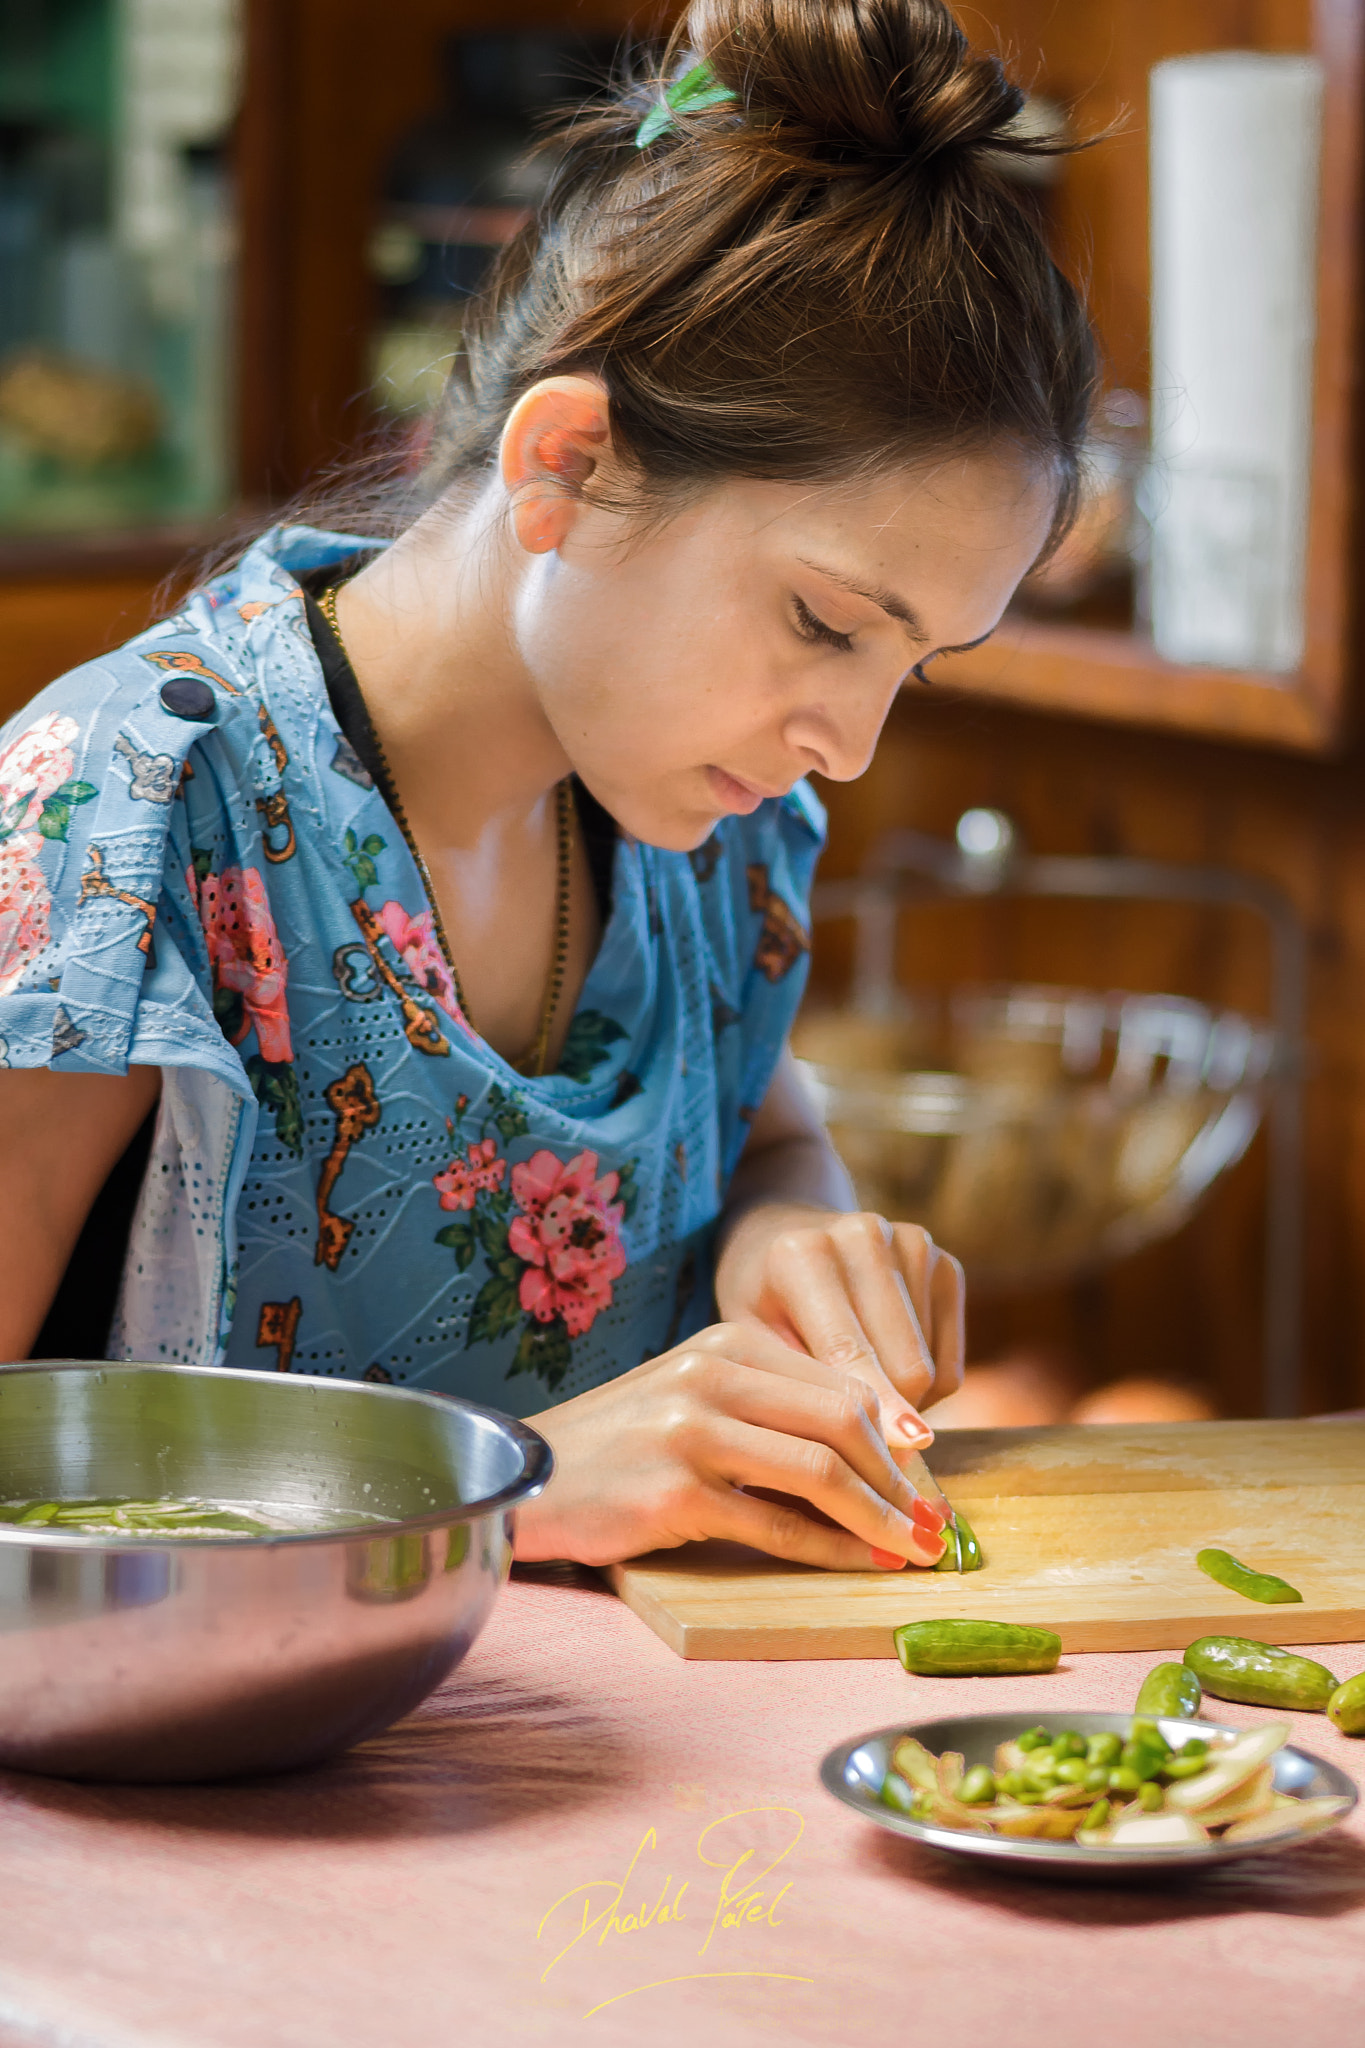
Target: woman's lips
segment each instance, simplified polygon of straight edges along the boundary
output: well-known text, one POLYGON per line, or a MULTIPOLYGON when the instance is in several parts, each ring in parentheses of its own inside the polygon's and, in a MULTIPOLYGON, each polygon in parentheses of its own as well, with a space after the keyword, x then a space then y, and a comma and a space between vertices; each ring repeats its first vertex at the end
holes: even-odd
POLYGON ((780 792, 772 792, 739 778, 716 766, 711 766, 706 770, 713 791, 727 811, 747 815, 755 811, 763 801, 780 792))

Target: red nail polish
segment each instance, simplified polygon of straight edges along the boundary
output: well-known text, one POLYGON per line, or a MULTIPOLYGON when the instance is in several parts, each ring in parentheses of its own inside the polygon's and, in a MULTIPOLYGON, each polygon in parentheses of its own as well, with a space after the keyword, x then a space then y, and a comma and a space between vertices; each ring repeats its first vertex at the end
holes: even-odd
POLYGON ((896 1418, 895 1427, 918 1448, 928 1445, 934 1441, 934 1431, 916 1411, 908 1410, 896 1418))
POLYGON ((910 1511, 911 1520, 934 1535, 942 1534, 945 1524, 945 1516, 934 1504, 922 1497, 916 1497, 910 1511))
POLYGON ((905 1568, 909 1560, 901 1556, 875 1547, 870 1550, 873 1564, 879 1568, 890 1570, 899 1570, 905 1568))

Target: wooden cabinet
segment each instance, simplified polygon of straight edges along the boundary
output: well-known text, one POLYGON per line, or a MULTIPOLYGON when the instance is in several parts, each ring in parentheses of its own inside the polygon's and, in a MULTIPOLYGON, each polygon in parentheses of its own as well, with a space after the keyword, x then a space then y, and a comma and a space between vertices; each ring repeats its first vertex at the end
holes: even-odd
POLYGON ((378 10, 370 0, 244 0, 246 47, 244 87, 233 152, 238 221, 237 517, 197 533, 98 535, 75 543, 0 541, 0 718, 66 667, 111 647, 141 627, 194 567, 195 554, 233 530, 258 528, 312 476, 355 453, 377 430, 367 391, 367 348, 375 295, 366 254, 383 167, 396 143, 438 95, 440 46, 460 31, 571 28, 578 34, 622 32, 638 9, 616 0, 397 0, 378 10))
POLYGON ((1074 109, 1081 134, 1117 128, 1115 135, 1069 162, 1058 195, 1060 241, 1072 269, 1087 277, 1110 377, 1144 392, 1149 382, 1146 83, 1151 66, 1166 57, 1222 48, 1316 52, 1324 68, 1325 92, 1305 656, 1298 673, 1288 677, 1186 667, 1163 660, 1139 631, 1010 620, 987 646, 955 660, 946 681, 997 701, 1315 752, 1331 751, 1347 731, 1353 647, 1352 577, 1356 490, 1355 398, 1358 384, 1363 10, 1359 0, 1051 0, 990 0, 986 8, 1022 77, 1074 109))
MULTIPOLYGON (((1115 132, 1068 163, 1057 197, 1057 230, 1064 258, 1087 278, 1112 382, 1143 390, 1147 382, 1146 75, 1168 55, 1230 47, 1319 53, 1327 78, 1306 653, 1299 673, 1281 678, 1167 663, 1140 631, 1118 624, 1010 618, 990 644, 945 664, 941 680, 974 696, 1112 721, 1225 737, 1309 753, 1331 751, 1346 733, 1352 660, 1351 551, 1353 544, 1364 0, 992 0, 970 23, 981 41, 999 40, 1018 76, 1072 108, 1081 133, 1115 132)), ((460 29, 573 26, 577 31, 616 30, 643 13, 623 0, 521 0, 494 9, 487 0, 400 0, 378 12, 365 0, 246 0, 247 71, 234 157, 240 233, 238 471, 242 500, 256 508, 278 503, 373 432, 365 356, 373 293, 365 252, 382 166, 398 138, 432 103, 442 40, 460 29)), ((114 642, 177 559, 176 545, 133 544, 141 564, 120 574, 115 594, 103 569, 84 570, 79 548, 62 570, 34 573, 23 545, 0 549, 0 708, 15 705, 73 652, 114 642), (43 604, 53 623, 50 655, 42 649, 43 604)))

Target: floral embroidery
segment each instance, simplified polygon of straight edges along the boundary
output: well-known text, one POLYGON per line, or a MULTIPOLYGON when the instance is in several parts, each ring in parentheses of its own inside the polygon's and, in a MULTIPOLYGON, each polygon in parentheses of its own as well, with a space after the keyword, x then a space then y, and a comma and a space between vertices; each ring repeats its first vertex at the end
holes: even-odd
POLYGON ((397 901, 391 900, 381 906, 374 920, 405 963, 411 975, 454 1021, 464 1024, 450 972, 435 935, 430 907, 413 917, 397 901))
POLYGON ((375 857, 386 850, 386 842, 379 834, 367 834, 363 842, 359 841, 353 828, 347 828, 343 840, 343 861, 352 873, 357 887, 362 890, 375 886, 378 880, 378 872, 375 862, 375 857))
POLYGON ((89 801, 96 793, 92 784, 73 781, 74 759, 71 749, 80 732, 76 721, 65 714, 47 714, 24 731, 0 753, 0 841, 37 829, 41 836, 65 838, 71 805, 89 801))
POLYGON ((614 1202, 619 1180, 614 1172, 597 1179, 598 1157, 586 1150, 565 1165, 547 1149, 512 1169, 512 1191, 521 1211, 510 1224, 509 1248, 528 1263, 518 1285, 521 1306, 543 1324, 561 1318, 570 1337, 584 1335, 600 1312, 612 1304, 612 1283, 626 1271, 626 1256, 620 1239, 621 1209, 614 1202))
POLYGON ((289 1017, 286 1003, 287 961, 278 936, 260 870, 230 866, 217 877, 207 870, 207 857, 202 855, 185 875, 202 923, 215 983, 215 1012, 232 1044, 239 1044, 254 1026, 262 1058, 272 1065, 293 1061, 289 1017))
POLYGON ((587 1082, 597 1066, 610 1057, 609 1046, 628 1037, 626 1030, 614 1019, 598 1010, 579 1010, 572 1019, 559 1060, 557 1071, 580 1083, 587 1082))
POLYGON ((496 1140, 490 1138, 470 1144, 464 1159, 457 1156, 446 1171, 432 1178, 440 1196, 441 1207, 446 1210, 472 1211, 479 1192, 494 1192, 500 1188, 505 1178, 507 1161, 496 1157, 496 1140))
POLYGON ((8 994, 50 942, 50 889, 36 858, 45 839, 67 839, 72 808, 95 797, 95 785, 73 779, 74 757, 71 749, 81 730, 74 719, 62 714, 46 714, 15 738, 0 754, 0 994, 8 994))
POLYGON ((0 845, 0 995, 9 994, 50 941, 50 893, 45 877, 33 857, 40 843, 36 834, 20 834, 0 845))
MULTIPOLYGON (((635 1162, 599 1175, 598 1154, 585 1150, 566 1162, 544 1147, 510 1169, 488 1127, 493 1126, 505 1143, 528 1134, 529 1120, 519 1100, 495 1086, 489 1089, 483 1135, 466 1145, 433 1180, 444 1209, 464 1211, 464 1218, 437 1231, 436 1241, 454 1251, 457 1270, 466 1272, 481 1251, 489 1272, 470 1309, 466 1346, 499 1340, 523 1324, 508 1376, 534 1372, 552 1391, 562 1383, 571 1363, 571 1341, 586 1334, 600 1313, 612 1306, 614 1285, 628 1267, 620 1230, 635 1203, 635 1162)), ((466 1104, 462 1099, 456 1114, 462 1120, 466 1104)))

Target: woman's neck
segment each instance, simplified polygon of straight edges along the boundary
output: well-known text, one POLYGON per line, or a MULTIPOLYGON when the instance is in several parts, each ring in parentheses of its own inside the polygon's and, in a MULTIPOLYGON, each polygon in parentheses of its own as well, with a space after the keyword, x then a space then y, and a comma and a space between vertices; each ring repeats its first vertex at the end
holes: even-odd
MULTIPOLYGON (((500 523, 474 505, 456 520, 429 515, 339 591, 337 622, 411 832, 424 859, 474 1025, 497 1050, 515 1059, 537 1038, 549 966, 557 944, 557 907, 562 879, 554 789, 571 767, 541 708, 510 623, 525 561, 501 539, 500 523)), ((571 853, 569 940, 562 991, 549 1039, 549 1066, 555 1062, 598 941, 599 924, 587 858, 579 840, 571 853)))
POLYGON ((341 590, 336 607, 341 634, 387 762, 418 835, 472 853, 481 841, 540 826, 551 791, 571 766, 544 714, 511 633, 516 567, 483 499, 458 514, 428 513, 341 590))

